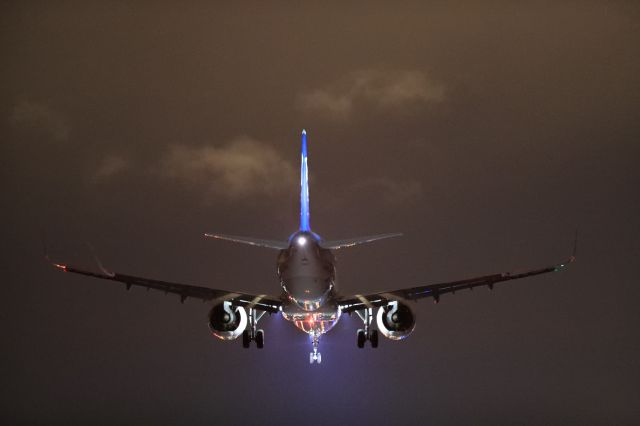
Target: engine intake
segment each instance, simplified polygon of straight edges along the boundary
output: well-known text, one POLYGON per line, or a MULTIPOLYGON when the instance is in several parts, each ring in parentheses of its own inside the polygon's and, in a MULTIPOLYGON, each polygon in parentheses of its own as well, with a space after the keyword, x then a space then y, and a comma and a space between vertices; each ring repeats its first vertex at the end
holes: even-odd
POLYGON ((405 338, 411 334, 415 328, 415 316, 409 306, 397 301, 393 301, 384 306, 380 307, 377 316, 377 325, 380 332, 386 337, 393 340, 400 340, 405 338))
POLYGON ((208 324, 211 331, 215 336, 223 340, 233 340, 240 336, 247 326, 248 320, 246 310, 242 307, 234 307, 228 300, 214 306, 209 313, 209 319, 208 324))

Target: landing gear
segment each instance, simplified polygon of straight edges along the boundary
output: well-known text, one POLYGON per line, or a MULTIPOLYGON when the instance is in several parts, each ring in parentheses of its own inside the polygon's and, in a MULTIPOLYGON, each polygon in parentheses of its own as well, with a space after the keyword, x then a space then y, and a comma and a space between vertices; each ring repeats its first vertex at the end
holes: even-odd
POLYGON ((359 329, 357 332, 357 344, 358 348, 364 348, 366 340, 370 340, 372 348, 378 348, 378 331, 370 329, 373 317, 373 308, 365 308, 367 309, 355 311, 362 320, 364 324, 364 329, 359 329))
POLYGON ((264 346, 264 330, 260 329, 261 330, 257 330, 255 341, 256 341, 256 345, 258 349, 262 349, 264 346))
POLYGON ((313 352, 310 353, 309 363, 312 364, 316 361, 319 365, 320 364, 322 359, 321 354, 318 350, 319 342, 319 335, 317 334, 313 334, 313 352))
POLYGON ((317 352, 318 353, 312 353, 314 352, 310 353, 310 364, 312 364, 316 361, 319 365, 321 362, 321 353, 317 352))
POLYGON ((366 339, 367 341, 365 331, 361 329, 360 328, 357 332, 357 344, 358 348, 364 348, 365 343, 366 339))
POLYGON ((251 307, 248 311, 248 324, 247 329, 244 330, 242 334, 242 342, 243 348, 249 348, 251 341, 255 341, 257 349, 262 349, 264 346, 264 330, 260 329, 257 329, 257 324, 260 319, 264 316, 265 312, 263 310, 258 314, 256 310, 251 307))
POLYGON ((369 338, 372 348, 377 348, 378 346, 378 330, 371 330, 369 338))

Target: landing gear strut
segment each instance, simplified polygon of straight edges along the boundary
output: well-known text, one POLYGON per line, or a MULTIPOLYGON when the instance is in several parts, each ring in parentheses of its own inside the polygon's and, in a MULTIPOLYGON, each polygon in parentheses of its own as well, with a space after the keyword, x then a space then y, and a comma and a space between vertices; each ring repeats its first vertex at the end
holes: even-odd
POLYGON ((365 343, 368 339, 371 343, 372 348, 378 348, 378 330, 371 330, 371 325, 373 317, 373 308, 365 308, 367 309, 355 311, 364 324, 364 329, 359 329, 357 332, 357 344, 358 348, 364 348, 365 343))
POLYGON ((254 308, 248 308, 248 322, 247 329, 244 330, 242 334, 242 343, 244 348, 249 348, 252 341, 256 341, 256 347, 261 350, 264 346, 264 330, 260 329, 257 329, 257 324, 260 319, 265 315, 265 311, 261 311, 259 314, 254 308))
POLYGON ((319 335, 317 334, 313 334, 313 352, 310 353, 309 363, 312 364, 316 361, 319 365, 320 364, 322 359, 321 354, 318 350, 319 342, 319 335))

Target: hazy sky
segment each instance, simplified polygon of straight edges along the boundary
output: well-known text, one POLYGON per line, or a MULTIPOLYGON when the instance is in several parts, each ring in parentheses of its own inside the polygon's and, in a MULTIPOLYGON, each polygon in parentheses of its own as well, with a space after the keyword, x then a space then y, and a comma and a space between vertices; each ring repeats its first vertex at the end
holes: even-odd
POLYGON ((8 424, 518 424, 637 424, 640 420, 639 274, 640 238, 640 8, 636 2, 548 2, 535 5, 507 2, 326 3, 250 2, 16 2, 0 5, 0 169, 3 289, 0 301, 0 331, 2 336, 0 417, 8 424), (357 317, 346 317, 321 342, 322 366, 308 366, 309 338, 278 316, 264 318, 265 350, 243 350, 240 343, 212 339, 205 324, 208 305, 171 296, 58 273, 42 260, 42 238, 55 258, 91 267, 90 244, 110 269, 129 274, 258 293, 278 293, 274 252, 203 239, 204 231, 283 239, 297 228, 299 136, 304 127, 308 132, 311 178, 311 224, 315 232, 329 239, 399 231, 406 237, 338 252, 339 289, 347 295, 551 264, 569 256, 575 227, 580 228, 579 259, 568 271, 444 297, 437 307, 428 301, 414 305, 419 322, 413 335, 403 342, 381 341, 379 350, 356 348, 357 317))

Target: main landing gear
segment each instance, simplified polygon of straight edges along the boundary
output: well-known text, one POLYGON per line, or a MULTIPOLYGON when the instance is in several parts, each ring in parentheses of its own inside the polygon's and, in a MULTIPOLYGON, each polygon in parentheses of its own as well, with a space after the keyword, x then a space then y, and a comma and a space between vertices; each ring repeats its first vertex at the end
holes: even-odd
POLYGON ((372 349, 378 347, 378 330, 371 330, 371 325, 373 317, 373 308, 365 308, 367 309, 355 311, 364 323, 364 329, 359 329, 357 332, 357 344, 358 348, 364 348, 365 343, 367 340, 370 341, 372 349))
POLYGON ((313 350, 314 351, 309 354, 309 360, 310 364, 312 364, 316 361, 319 365, 320 364, 322 359, 321 354, 318 350, 319 342, 319 335, 317 334, 313 334, 313 350))
POLYGON ((262 311, 258 314, 256 310, 252 308, 248 308, 248 322, 247 329, 244 330, 242 334, 242 344, 244 348, 249 348, 252 341, 256 341, 256 347, 261 350, 264 346, 264 330, 260 329, 257 329, 257 323, 264 315, 266 311, 262 311))

